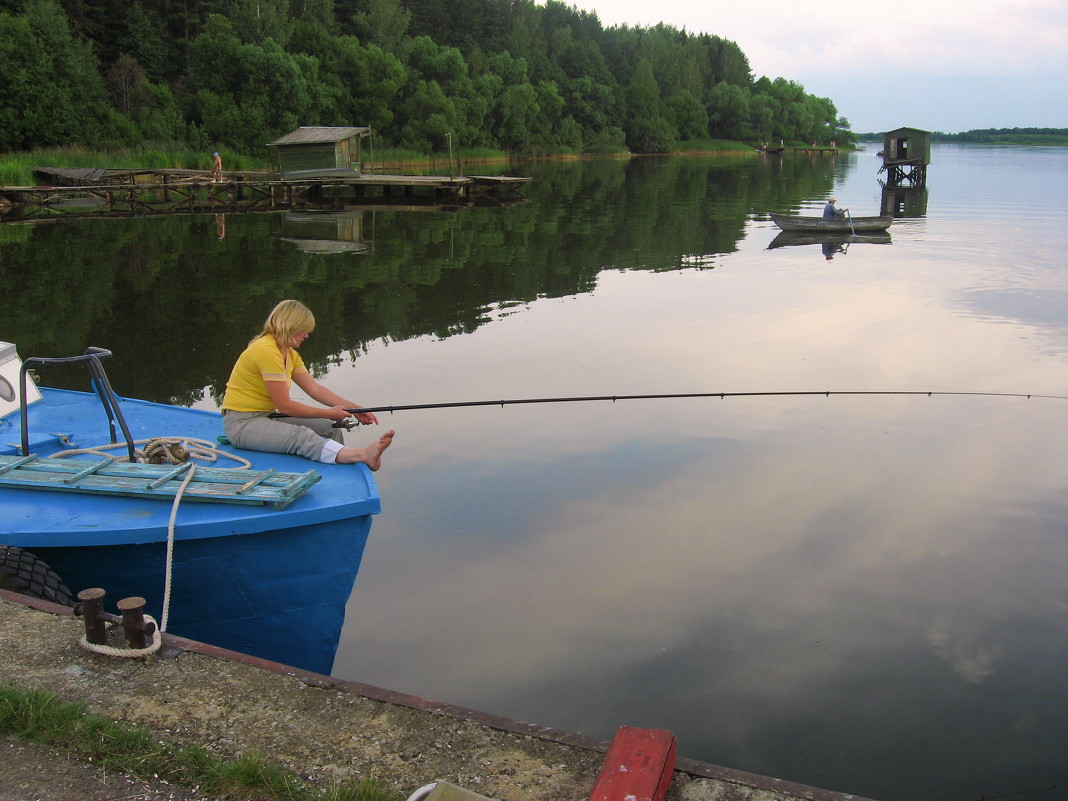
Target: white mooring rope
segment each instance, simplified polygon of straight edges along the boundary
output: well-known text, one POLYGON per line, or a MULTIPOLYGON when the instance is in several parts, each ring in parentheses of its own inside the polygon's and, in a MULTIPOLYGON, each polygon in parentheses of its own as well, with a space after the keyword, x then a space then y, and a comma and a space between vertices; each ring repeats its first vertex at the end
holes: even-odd
MULTIPOLYGON (((251 469, 251 463, 244 458, 220 449, 212 441, 191 437, 166 436, 134 440, 133 445, 145 445, 143 449, 135 449, 135 455, 142 463, 157 453, 162 460, 174 464, 179 464, 191 458, 207 462, 216 462, 221 455, 240 463, 240 467, 234 469, 251 469), (186 458, 180 458, 184 449, 186 458), (179 446, 177 449, 166 446, 179 446)), ((63 458, 76 455, 89 454, 107 457, 103 451, 118 448, 126 448, 128 443, 119 442, 87 448, 73 448, 57 452, 48 458, 63 458)), ((117 457, 116 461, 129 461, 128 457, 124 458, 117 457)))
MULTIPOLYGON (((107 656, 135 658, 148 656, 158 651, 162 644, 162 633, 159 626, 155 626, 151 643, 143 648, 116 647, 102 644, 90 643, 84 633, 79 643, 84 650, 107 656)), ((145 620, 155 624, 155 619, 148 614, 144 615, 145 620)))
MULTIPOLYGON (((150 655, 158 651, 162 643, 162 635, 167 629, 172 583, 173 553, 176 516, 182 498, 197 469, 194 464, 187 472, 174 497, 168 524, 165 581, 162 618, 162 623, 154 626, 151 644, 143 648, 117 647, 92 643, 83 635, 79 643, 85 650, 107 656, 136 658, 150 655)), ((219 456, 225 456, 241 463, 240 469, 251 469, 251 463, 243 458, 219 449, 211 441, 190 437, 173 437, 156 437, 134 441, 134 445, 145 444, 144 450, 135 450, 135 456, 142 462, 156 454, 163 460, 173 464, 180 464, 194 458, 215 463, 219 456)), ((108 458, 103 451, 115 448, 126 447, 126 443, 112 443, 104 446, 61 451, 48 458, 59 458, 82 454, 93 454, 108 458)), ((155 625, 154 618, 146 614, 143 618, 155 625)))

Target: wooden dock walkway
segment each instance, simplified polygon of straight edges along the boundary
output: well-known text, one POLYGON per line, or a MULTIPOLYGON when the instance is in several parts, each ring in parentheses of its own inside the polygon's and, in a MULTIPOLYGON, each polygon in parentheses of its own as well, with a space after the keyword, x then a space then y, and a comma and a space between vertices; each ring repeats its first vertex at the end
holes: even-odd
POLYGON ((87 200, 110 210, 116 207, 147 208, 155 204, 171 204, 175 211, 203 206, 213 209, 224 208, 240 200, 252 200, 273 208, 286 208, 305 204, 318 205, 326 198, 335 200, 346 196, 356 200, 380 197, 412 197, 420 195, 458 203, 473 203, 476 197, 497 193, 514 192, 531 180, 526 177, 481 175, 463 176, 370 173, 350 176, 303 177, 295 180, 283 180, 272 174, 259 172, 230 172, 220 181, 212 181, 206 171, 170 170, 107 170, 85 169, 71 170, 36 170, 39 180, 49 176, 55 180, 50 185, 0 187, 0 197, 13 206, 23 205, 54 206, 87 200))

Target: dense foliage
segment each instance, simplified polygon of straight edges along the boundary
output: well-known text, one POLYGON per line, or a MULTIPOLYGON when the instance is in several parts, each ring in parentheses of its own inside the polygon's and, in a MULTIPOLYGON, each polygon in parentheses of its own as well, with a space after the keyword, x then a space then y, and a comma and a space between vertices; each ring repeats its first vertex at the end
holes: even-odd
POLYGON ((847 121, 839 118, 832 100, 808 95, 800 84, 782 78, 754 80, 747 58, 736 44, 707 33, 693 34, 669 26, 604 28, 595 15, 553 0, 541 6, 530 0, 107 0, 0 0, 0 152, 78 143, 103 149, 147 142, 183 142, 196 149, 225 148, 263 154, 266 143, 301 125, 371 125, 382 144, 427 151, 443 150, 448 133, 457 146, 498 148, 512 152, 666 152, 683 140, 850 141, 847 121))

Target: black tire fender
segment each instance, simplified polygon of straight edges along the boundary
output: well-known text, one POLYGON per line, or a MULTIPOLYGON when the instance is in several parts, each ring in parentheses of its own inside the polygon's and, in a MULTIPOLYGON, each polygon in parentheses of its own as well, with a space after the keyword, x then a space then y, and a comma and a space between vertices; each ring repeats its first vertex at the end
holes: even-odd
POLYGON ((74 605, 75 599, 61 579, 46 563, 27 551, 13 546, 0 546, 0 588, 70 607, 74 605))

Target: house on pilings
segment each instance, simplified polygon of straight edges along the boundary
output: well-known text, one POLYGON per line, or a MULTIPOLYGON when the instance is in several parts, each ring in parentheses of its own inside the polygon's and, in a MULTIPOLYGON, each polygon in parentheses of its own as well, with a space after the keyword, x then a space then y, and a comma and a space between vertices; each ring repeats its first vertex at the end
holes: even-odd
POLYGON ((884 141, 882 154, 883 165, 879 172, 886 171, 888 175, 887 184, 894 187, 906 181, 913 186, 924 186, 926 181, 926 171, 931 159, 931 133, 920 129, 903 127, 884 133, 884 141))

